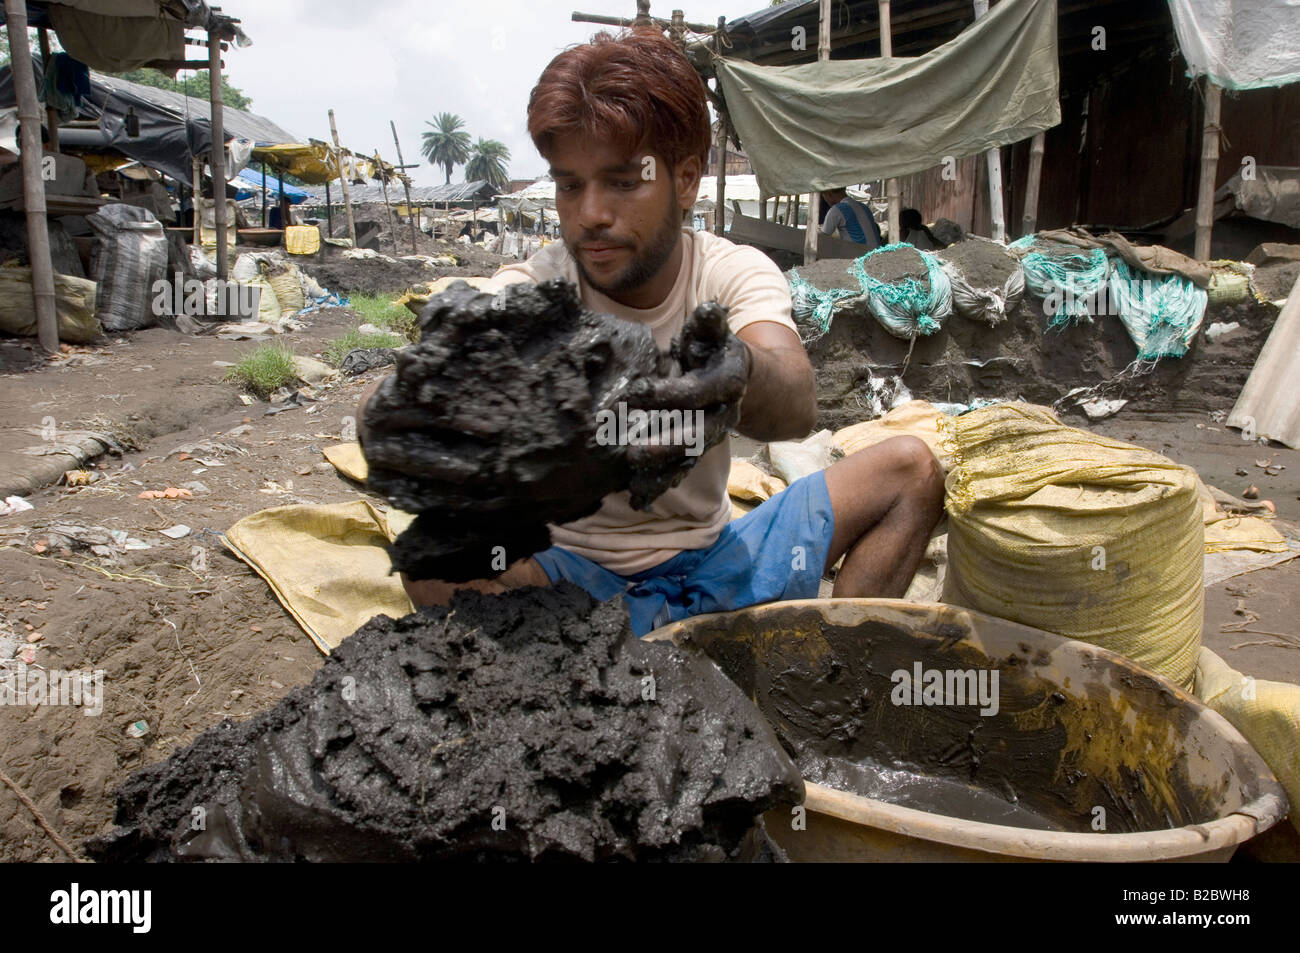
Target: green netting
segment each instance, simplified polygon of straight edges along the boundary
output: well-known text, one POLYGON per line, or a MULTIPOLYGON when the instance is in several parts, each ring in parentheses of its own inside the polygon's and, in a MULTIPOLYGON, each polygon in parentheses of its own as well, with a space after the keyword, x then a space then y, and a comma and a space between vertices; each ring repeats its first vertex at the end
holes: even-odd
POLYGON ((939 259, 932 254, 905 243, 897 243, 878 248, 855 260, 849 270, 858 280, 867 299, 870 310, 890 333, 905 339, 914 339, 918 336, 933 334, 941 328, 942 321, 952 313, 951 285, 939 259), (882 282, 867 274, 862 263, 873 256, 904 248, 914 250, 923 258, 927 268, 928 288, 912 277, 896 282, 882 282))
MULTIPOLYGON (((1044 300, 1050 314, 1049 327, 1058 328, 1090 318, 1090 304, 1107 279, 1109 272, 1109 264, 1104 250, 1079 248, 1071 252, 1056 250, 1031 251, 1022 258, 1021 265, 1027 287, 1044 300)), ((1036 236, 1029 235, 1014 242, 1008 247, 1019 250, 1032 249, 1036 243, 1036 236)))
POLYGON ((1153 360, 1164 356, 1180 357, 1185 354, 1203 319, 1208 299, 1207 292, 1180 275, 1156 276, 1132 268, 1123 259, 1116 259, 1113 263, 1107 287, 1120 319, 1138 348, 1139 360, 1153 360))
POLYGON ((799 275, 796 269, 791 269, 787 278, 791 291, 793 316, 800 327, 801 336, 806 344, 816 340, 825 334, 829 329, 835 303, 842 298, 857 296, 860 292, 849 289, 834 288, 824 291, 817 288, 799 275))

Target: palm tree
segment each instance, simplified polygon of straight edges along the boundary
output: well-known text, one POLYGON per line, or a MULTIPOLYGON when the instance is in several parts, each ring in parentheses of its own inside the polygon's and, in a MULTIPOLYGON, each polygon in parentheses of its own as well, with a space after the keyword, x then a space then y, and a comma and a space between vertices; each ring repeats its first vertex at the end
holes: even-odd
POLYGON ((510 181, 506 163, 510 156, 510 151, 502 142, 495 140, 484 140, 481 136, 473 147, 472 154, 465 168, 466 181, 485 180, 498 188, 504 189, 510 181))
POLYGON ((467 162, 470 157, 470 135, 463 130, 463 122, 460 117, 449 113, 443 113, 435 117, 437 122, 426 122, 432 129, 422 133, 421 151, 427 161, 436 166, 441 165, 445 169, 446 183, 450 184, 450 178, 453 167, 467 162))

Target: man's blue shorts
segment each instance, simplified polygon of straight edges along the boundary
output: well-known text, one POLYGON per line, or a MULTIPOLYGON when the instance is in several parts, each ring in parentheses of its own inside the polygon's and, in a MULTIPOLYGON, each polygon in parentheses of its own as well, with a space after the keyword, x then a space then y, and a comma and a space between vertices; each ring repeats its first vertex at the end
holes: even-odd
POLYGON ((834 530, 834 518, 823 471, 794 481, 788 488, 725 526, 716 542, 706 549, 686 550, 651 569, 629 576, 618 575, 586 558, 555 546, 534 555, 553 583, 562 578, 574 582, 602 602, 623 593, 630 611, 632 627, 638 638, 667 623, 698 614, 725 611, 778 600, 816 598, 834 530))

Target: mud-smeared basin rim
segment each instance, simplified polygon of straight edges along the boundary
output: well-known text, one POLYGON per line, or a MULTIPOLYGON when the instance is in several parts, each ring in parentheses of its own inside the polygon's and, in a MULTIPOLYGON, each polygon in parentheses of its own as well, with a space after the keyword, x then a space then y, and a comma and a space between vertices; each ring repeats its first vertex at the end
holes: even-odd
MULTIPOLYGON (((1254 761, 1263 790, 1236 811, 1206 823, 1165 830, 1110 834, 1043 831, 967 820, 909 808, 832 788, 805 779, 805 806, 812 811, 852 823, 922 840, 999 855, 1041 860, 1116 862, 1137 862, 1189 858, 1239 844, 1272 827, 1288 813, 1289 804, 1280 784, 1255 750, 1227 720, 1169 680, 1144 668, 1142 672, 1163 685, 1183 703, 1192 706, 1229 742, 1239 746, 1243 757, 1254 761)), ((765 604, 731 612, 700 615, 665 626, 646 635, 645 639, 675 641, 706 619, 756 616, 798 608, 812 609, 834 624, 845 625, 867 620, 898 621, 902 614, 928 613, 938 620, 976 619, 1006 628, 1018 638, 1049 639, 1068 652, 1092 656, 1129 666, 1135 664, 1123 656, 1100 647, 971 610, 945 604, 866 598, 795 600, 765 604)))

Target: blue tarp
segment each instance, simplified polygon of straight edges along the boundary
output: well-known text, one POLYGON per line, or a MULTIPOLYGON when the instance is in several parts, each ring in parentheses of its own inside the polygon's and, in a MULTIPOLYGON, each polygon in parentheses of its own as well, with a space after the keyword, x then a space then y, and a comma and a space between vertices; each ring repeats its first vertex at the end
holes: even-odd
MULTIPOLYGON (((245 167, 231 180, 237 187, 236 199, 243 200, 261 196, 263 185, 263 173, 259 170, 245 167)), ((312 197, 312 193, 294 185, 282 182, 279 178, 268 173, 265 178, 268 202, 278 202, 281 190, 287 196, 292 204, 298 204, 312 197)))

